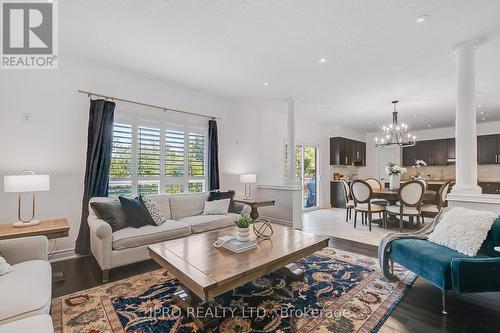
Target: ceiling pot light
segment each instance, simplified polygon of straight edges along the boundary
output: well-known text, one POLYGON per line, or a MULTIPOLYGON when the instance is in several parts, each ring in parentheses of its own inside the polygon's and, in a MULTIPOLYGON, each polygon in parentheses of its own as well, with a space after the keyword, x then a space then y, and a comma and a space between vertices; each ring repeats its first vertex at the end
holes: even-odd
POLYGON ((482 104, 478 104, 477 106, 478 108, 482 108, 484 106, 482 104))
POLYGON ((417 18, 416 22, 418 23, 422 23, 430 19, 430 15, 424 14, 426 15, 422 15, 417 18))
POLYGON ((482 116, 481 120, 484 121, 488 119, 489 118, 483 117, 482 116))
POLYGON ((317 61, 320 63, 326 63, 327 59, 325 58, 321 58, 317 61))
POLYGON ((264 85, 265 86, 269 86, 269 83, 268 82, 264 82, 263 86, 264 85))

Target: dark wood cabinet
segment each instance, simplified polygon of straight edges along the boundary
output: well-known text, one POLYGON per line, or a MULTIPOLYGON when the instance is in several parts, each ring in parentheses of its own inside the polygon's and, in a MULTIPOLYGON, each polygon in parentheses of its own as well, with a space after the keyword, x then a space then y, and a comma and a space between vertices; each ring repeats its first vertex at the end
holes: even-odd
POLYGON ((428 165, 430 164, 431 154, 431 145, 430 141, 420 141, 416 143, 416 160, 421 160, 425 161, 428 165))
POLYGON ((344 190, 343 185, 340 181, 331 181, 330 184, 330 199, 331 207, 344 208, 346 207, 346 203, 344 190))
POLYGON ((434 140, 430 141, 431 150, 430 163, 429 165, 441 166, 446 165, 447 149, 446 139, 443 139, 439 140, 434 140))
POLYGON ((478 151, 478 155, 477 159, 479 164, 496 164, 500 163, 500 135, 492 135, 478 136, 478 142, 477 140, 478 145, 477 149, 478 151))
POLYGON ((446 139, 446 152, 447 158, 446 163, 447 165, 451 165, 455 164, 455 160, 456 156, 455 151, 455 139, 453 138, 448 138, 450 139, 446 139))
POLYGON ((366 166, 366 143, 345 138, 339 137, 330 138, 330 165, 349 165, 366 166))
POLYGON ((403 165, 406 166, 411 166, 415 164, 416 158, 416 146, 410 146, 412 147, 407 147, 403 148, 403 165))

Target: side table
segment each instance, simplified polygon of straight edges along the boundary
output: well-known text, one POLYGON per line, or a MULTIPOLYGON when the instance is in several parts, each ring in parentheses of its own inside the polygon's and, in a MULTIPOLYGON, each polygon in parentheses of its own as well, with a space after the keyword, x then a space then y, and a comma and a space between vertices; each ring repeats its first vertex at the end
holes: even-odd
POLYGON ((259 207, 270 206, 274 206, 275 204, 275 200, 262 200, 254 199, 238 198, 234 198, 236 199, 232 199, 236 202, 243 203, 249 205, 252 209, 250 216, 253 220, 255 220, 259 217, 258 208, 259 207))
MULTIPOLYGON (((67 218, 59 218, 57 219, 49 219, 41 220, 39 225, 24 227, 13 227, 12 224, 0 224, 0 240, 33 236, 45 236, 49 239, 55 239, 68 236, 70 228, 67 218)), ((54 281, 60 281, 64 280, 64 272, 54 272, 53 277, 54 281)))

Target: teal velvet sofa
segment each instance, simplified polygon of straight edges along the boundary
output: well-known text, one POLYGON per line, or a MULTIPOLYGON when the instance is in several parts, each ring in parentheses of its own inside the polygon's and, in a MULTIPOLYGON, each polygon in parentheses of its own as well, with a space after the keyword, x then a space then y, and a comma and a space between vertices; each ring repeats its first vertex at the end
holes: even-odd
POLYGON ((432 243, 426 240, 416 239, 399 239, 392 242, 389 254, 391 265, 395 262, 408 269, 436 286, 442 290, 443 314, 446 314, 446 294, 448 290, 460 293, 491 292, 500 291, 500 252, 495 250, 495 247, 500 247, 500 217, 497 218, 488 234, 487 238, 482 245, 476 256, 470 257, 443 246, 432 243))

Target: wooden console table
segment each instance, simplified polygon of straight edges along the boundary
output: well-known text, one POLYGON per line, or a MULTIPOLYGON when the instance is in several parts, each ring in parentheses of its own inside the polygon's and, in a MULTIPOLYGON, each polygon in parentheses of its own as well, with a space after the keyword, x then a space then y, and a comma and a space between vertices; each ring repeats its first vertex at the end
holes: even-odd
POLYGON ((258 208, 259 207, 270 206, 274 206, 275 204, 275 200, 262 200, 254 199, 238 198, 234 198, 236 199, 232 199, 236 202, 243 203, 249 205, 252 209, 250 216, 253 220, 255 220, 259 217, 258 208))
POLYGON ((59 238, 68 236, 70 227, 68 221, 64 217, 59 219, 49 219, 41 220, 40 224, 32 226, 24 227, 13 227, 12 224, 0 224, 0 240, 32 236, 36 236, 40 235, 45 236, 49 239, 59 238))
MULTIPOLYGON (((67 218, 59 218, 57 219, 49 219, 41 220, 38 225, 23 227, 13 227, 12 224, 0 224, 0 240, 34 236, 45 236, 49 239, 55 239, 69 236, 70 227, 67 218)), ((53 272, 53 282, 64 281, 65 277, 63 272, 53 272)))

